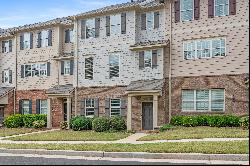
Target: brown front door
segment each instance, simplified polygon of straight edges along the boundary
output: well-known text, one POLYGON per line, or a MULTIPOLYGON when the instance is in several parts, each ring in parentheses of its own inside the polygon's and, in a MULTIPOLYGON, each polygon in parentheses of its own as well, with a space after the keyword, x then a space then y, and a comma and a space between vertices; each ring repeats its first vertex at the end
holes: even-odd
POLYGON ((0 124, 2 124, 4 119, 4 108, 0 107, 0 124))
POLYGON ((153 103, 151 102, 143 102, 142 105, 142 130, 153 130, 153 103))

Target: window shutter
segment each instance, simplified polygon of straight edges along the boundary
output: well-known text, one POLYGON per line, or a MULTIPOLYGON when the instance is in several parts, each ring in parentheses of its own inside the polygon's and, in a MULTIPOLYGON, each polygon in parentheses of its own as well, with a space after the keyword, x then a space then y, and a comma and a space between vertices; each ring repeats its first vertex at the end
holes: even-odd
POLYGON ((208 16, 209 18, 213 18, 214 16, 214 0, 208 0, 208 16))
POLYGON ((21 78, 24 78, 24 65, 21 65, 21 78))
POLYGON ((32 100, 29 100, 29 113, 32 114, 32 100))
POLYGON ((195 20, 199 20, 200 18, 200 0, 194 0, 194 18, 195 20))
POLYGON ((12 83, 12 70, 9 70, 9 83, 12 83))
POLYGON ((86 37, 86 20, 81 20, 81 39, 85 39, 86 37))
POLYGON ((12 40, 9 40, 9 52, 12 52, 12 40))
POLYGON ((38 35, 37 44, 37 48, 41 48, 41 32, 40 32, 36 35, 38 35))
POLYGON ((143 69, 144 67, 144 51, 140 51, 142 52, 139 52, 139 69, 143 69))
POLYGON ((160 28, 159 27, 159 23, 160 19, 159 21, 160 17, 159 19, 160 13, 158 12, 154 12, 154 29, 160 28))
POLYGON ((47 63, 47 76, 50 76, 50 64, 52 63, 48 62, 47 63))
POLYGON ((141 14, 141 30, 146 30, 146 13, 142 13, 144 14, 141 14))
POLYGON ((180 22, 180 0, 176 0, 178 1, 175 1, 175 6, 174 4, 175 10, 175 20, 176 24, 178 22, 180 22))
POLYGON ((236 15, 236 0, 229 0, 229 14, 232 15, 236 15))
POLYGON ((158 51, 157 50, 153 50, 152 53, 152 68, 157 68, 157 58, 158 54, 157 53, 158 51))
POLYGON ((110 99, 108 98, 106 99, 105 100, 105 115, 108 117, 110 117, 110 99))
POLYGON ((22 113, 22 109, 23 101, 22 100, 19 100, 19 114, 24 114, 22 113))
POLYGON ((36 101, 36 114, 40 114, 40 100, 38 98, 36 101))
POLYGON ((31 31, 30 36, 30 49, 33 49, 33 33, 31 31))
POLYGON ((65 43, 69 43, 70 41, 70 32, 68 28, 66 31, 65 29, 65 43))
POLYGON ((5 45, 5 41, 2 41, 2 53, 6 52, 5 51, 4 49, 5 45))
POLYGON ((98 99, 94 99, 94 115, 97 117, 99 117, 99 99, 97 98, 98 99))
POLYGON ((48 32, 48 46, 52 46, 52 31, 51 28, 48 32))
POLYGON ((80 115, 85 116, 85 100, 87 99, 84 99, 80 101, 80 115))
POLYGON ((95 18, 95 37, 98 38, 100 34, 100 18, 95 18))
POLYGON ((24 50, 24 34, 22 32, 20 35, 20 50, 24 50))
POLYGON ((64 61, 61 61, 61 75, 64 75, 64 61))
POLYGON ((70 60, 70 75, 73 75, 74 71, 74 60, 70 60))
POLYGON ((4 71, 2 71, 2 83, 4 83, 4 71))
POLYGON ((126 13, 122 13, 121 16, 121 34, 126 34, 126 13))
POLYGON ((121 115, 122 117, 126 117, 127 111, 127 101, 125 99, 121 99, 121 115))
POLYGON ((106 16, 106 36, 110 36, 110 16, 106 16))

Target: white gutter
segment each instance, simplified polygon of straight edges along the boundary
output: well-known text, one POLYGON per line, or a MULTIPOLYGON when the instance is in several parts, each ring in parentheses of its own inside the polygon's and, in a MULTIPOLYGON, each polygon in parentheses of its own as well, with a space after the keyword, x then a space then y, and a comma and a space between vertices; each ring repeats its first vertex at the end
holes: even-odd
POLYGON ((77 116, 77 107, 78 101, 77 103, 78 99, 78 88, 77 90, 78 86, 78 21, 76 17, 74 17, 74 48, 75 48, 74 52, 76 61, 75 60, 76 65, 75 65, 76 67, 75 72, 76 70, 76 75, 75 79, 76 77, 75 84, 75 116, 77 116))
POLYGON ((13 97, 14 103, 13 108, 14 106, 14 111, 13 112, 15 116, 16 110, 16 96, 17 82, 17 77, 18 79, 17 74, 17 62, 18 64, 17 59, 17 33, 15 36, 15 85, 13 97))

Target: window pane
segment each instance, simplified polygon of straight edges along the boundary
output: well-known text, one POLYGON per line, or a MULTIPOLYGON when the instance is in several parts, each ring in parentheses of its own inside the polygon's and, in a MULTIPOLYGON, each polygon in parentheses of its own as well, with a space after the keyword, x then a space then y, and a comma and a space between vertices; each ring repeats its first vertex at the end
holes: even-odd
POLYGON ((194 110, 194 101, 183 101, 182 104, 182 110, 194 110))
POLYGON ((31 65, 25 65, 25 77, 27 77, 31 76, 31 65))
POLYGON ((144 61, 145 65, 144 63, 145 67, 151 67, 152 65, 152 51, 145 51, 144 61))
POLYGON ((23 100, 22 107, 22 113, 25 114, 29 114, 29 100, 23 100))
POLYGON ((194 91, 192 90, 183 90, 182 93, 182 109, 185 110, 194 110, 194 91))
POLYGON ((200 91, 196 91, 196 109, 199 110, 209 110, 209 90, 198 90, 200 91))
POLYGON ((147 13, 146 12, 147 24, 147 29, 153 29, 153 24, 154 14, 151 12, 147 13))
POLYGON ((87 79, 92 80, 93 78, 93 58, 91 57, 89 58, 85 58, 85 79, 87 79))
POLYGON ((119 55, 110 55, 109 58, 110 72, 110 78, 117 77, 119 77, 119 55))
POLYGON ((211 101, 212 99, 211 103, 211 107, 212 111, 223 111, 224 109, 224 90, 212 90, 211 93, 211 99, 212 97, 211 101))
POLYGON ((42 31, 41 34, 41 43, 42 47, 44 47, 48 46, 48 31, 42 31))
POLYGON ((86 116, 91 117, 95 116, 94 115, 94 108, 86 108, 86 116))
POLYGON ((111 15, 110 18, 111 31, 111 35, 119 35, 121 32, 121 14, 116 14, 118 15, 111 15))
POLYGON ((122 113, 119 112, 122 111, 118 108, 111 108, 111 116, 118 116, 122 113))
POLYGON ((94 107, 94 99, 86 99, 86 107, 94 107))
POLYGON ((193 20, 193 0, 181 0, 181 19, 182 21, 186 21, 193 20))
POLYGON ((86 38, 94 38, 95 36, 95 19, 90 19, 86 21, 86 38))
POLYGON ((70 74, 70 61, 64 61, 64 74, 70 74))

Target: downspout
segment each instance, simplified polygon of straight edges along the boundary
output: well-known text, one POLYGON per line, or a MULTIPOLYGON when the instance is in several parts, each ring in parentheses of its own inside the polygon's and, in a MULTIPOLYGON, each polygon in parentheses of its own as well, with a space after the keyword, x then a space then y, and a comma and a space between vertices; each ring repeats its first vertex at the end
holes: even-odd
POLYGON ((172 116, 172 105, 171 103, 172 99, 171 101, 172 91, 172 5, 173 1, 171 0, 170 3, 170 36, 169 51, 169 123, 170 123, 172 116))
POLYGON ((14 116, 16 113, 16 96, 17 82, 17 35, 15 35, 15 85, 13 97, 14 103, 13 107, 14 105, 14 116))
POLYGON ((78 86, 78 22, 75 16, 74 19, 74 45, 75 51, 74 49, 76 61, 75 63, 76 63, 75 67, 76 65, 76 71, 75 69, 76 73, 75 88, 75 116, 77 116, 77 107, 78 101, 77 103, 78 99, 78 88, 77 90, 78 86))

